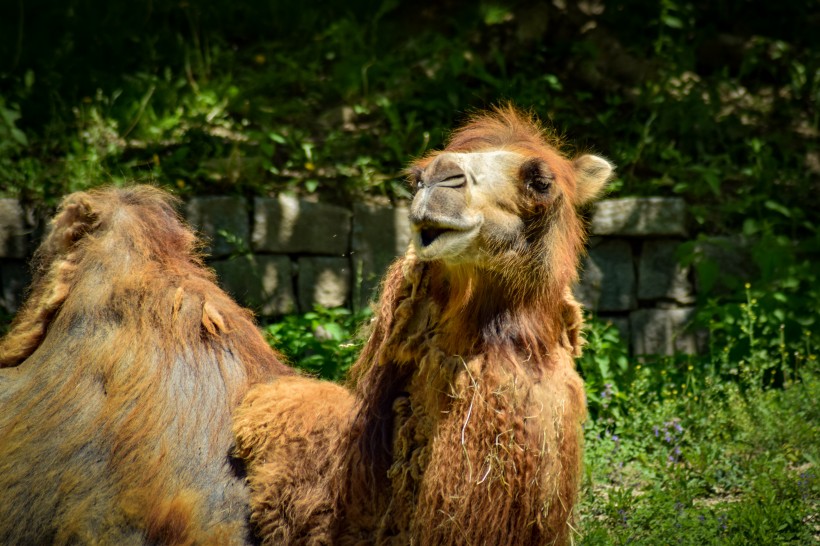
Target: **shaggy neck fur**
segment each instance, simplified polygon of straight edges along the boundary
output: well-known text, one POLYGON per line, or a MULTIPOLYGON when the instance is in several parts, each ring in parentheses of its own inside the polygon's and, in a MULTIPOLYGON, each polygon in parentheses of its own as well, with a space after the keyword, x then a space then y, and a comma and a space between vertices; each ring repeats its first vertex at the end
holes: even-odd
MULTIPOLYGON (((554 436, 562 436, 563 422, 543 422, 542 408, 535 408, 531 425, 515 415, 531 405, 538 383, 573 374, 571 360, 578 343, 579 309, 563 287, 546 285, 521 295, 521 283, 511 285, 502 273, 463 268, 447 269, 443 264, 419 262, 411 252, 388 273, 374 330, 353 372, 359 403, 355 428, 361 432, 349 461, 371 471, 346 483, 351 499, 367 498, 358 488, 387 493, 376 496, 371 510, 382 541, 416 539, 422 543, 457 544, 459 540, 441 535, 459 526, 434 526, 442 513, 467 518, 461 525, 469 537, 483 537, 492 543, 492 528, 462 510, 496 514, 498 526, 512 533, 524 532, 521 544, 542 535, 544 527, 561 528, 569 512, 538 504, 546 488, 563 488, 565 497, 574 495, 575 482, 539 475, 544 466, 542 444, 556 444, 554 436), (459 461, 430 462, 449 453, 463 454, 459 461), (435 495, 420 502, 428 483, 435 483, 435 495), (449 500, 440 486, 448 484, 455 496, 449 500), (507 497, 506 491, 516 491, 514 500, 507 497), (494 503, 508 506, 499 513, 494 503)), ((583 405, 579 411, 571 410, 568 435, 572 435, 583 414, 583 405)), ((569 467, 578 463, 566 459, 557 463, 569 467)), ((578 457, 578 449, 565 453, 570 459, 578 457)), ((583 398, 579 379, 575 396, 583 398)), ((347 468, 342 475, 357 476, 347 468)))

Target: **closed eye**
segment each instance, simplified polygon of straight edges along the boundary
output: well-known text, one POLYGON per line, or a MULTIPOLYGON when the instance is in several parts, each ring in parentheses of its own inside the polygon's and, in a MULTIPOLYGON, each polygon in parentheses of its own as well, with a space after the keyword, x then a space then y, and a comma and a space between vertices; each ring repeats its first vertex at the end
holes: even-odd
POLYGON ((539 193, 543 193, 548 192, 552 184, 552 179, 544 177, 538 176, 527 182, 527 187, 530 189, 539 193))
POLYGON ((524 185, 530 190, 539 194, 544 194, 550 191, 553 181, 553 176, 544 161, 536 158, 526 161, 520 168, 519 175, 524 185))

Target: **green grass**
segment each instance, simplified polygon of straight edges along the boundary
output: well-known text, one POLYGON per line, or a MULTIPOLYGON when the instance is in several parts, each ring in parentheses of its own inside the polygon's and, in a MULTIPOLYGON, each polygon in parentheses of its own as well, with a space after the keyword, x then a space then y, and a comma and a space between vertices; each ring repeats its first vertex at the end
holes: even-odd
MULTIPOLYGON (((681 356, 645 361, 630 358, 624 366, 625 348, 617 342, 615 328, 592 321, 589 327, 590 344, 579 365, 586 377, 591 416, 585 426, 586 448, 586 472, 582 496, 580 527, 581 544, 808 544, 820 540, 820 362, 820 343, 816 331, 805 327, 797 337, 785 338, 788 299, 779 306, 766 307, 747 284, 741 302, 711 303, 711 309, 701 315, 709 319, 712 354, 701 356, 681 356), (622 366, 602 367, 602 361, 621 362, 622 366)), ((790 316, 796 324, 812 315, 809 309, 806 316, 790 316)))
POLYGON ((712 381, 693 366, 684 383, 663 383, 665 395, 652 388, 654 376, 666 371, 662 362, 638 372, 636 380, 618 391, 625 398, 619 407, 625 410, 618 415, 603 406, 586 424, 586 470, 580 510, 581 544, 810 544, 820 536, 820 470, 816 467, 820 456, 820 379, 816 356, 781 388, 767 388, 712 381))

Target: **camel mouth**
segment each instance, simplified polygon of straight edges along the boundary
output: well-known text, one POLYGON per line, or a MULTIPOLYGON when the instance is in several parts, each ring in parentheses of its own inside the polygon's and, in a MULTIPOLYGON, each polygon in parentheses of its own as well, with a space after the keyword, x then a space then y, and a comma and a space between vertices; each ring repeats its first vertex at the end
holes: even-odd
POLYGON ((456 224, 432 222, 420 222, 414 226, 414 245, 417 251, 417 256, 424 260, 441 259, 451 258, 463 254, 470 245, 476 236, 480 227, 480 222, 461 222, 456 224))
POLYGON ((422 247, 428 247, 443 234, 450 232, 454 232, 459 231, 452 228, 427 226, 429 227, 423 227, 419 230, 419 234, 422 247))

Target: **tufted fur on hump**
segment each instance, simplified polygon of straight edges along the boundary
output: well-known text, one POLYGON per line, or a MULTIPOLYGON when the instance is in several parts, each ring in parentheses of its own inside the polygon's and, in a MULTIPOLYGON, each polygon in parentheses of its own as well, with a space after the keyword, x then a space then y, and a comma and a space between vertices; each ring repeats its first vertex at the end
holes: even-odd
POLYGON ((179 221, 173 198, 156 188, 139 186, 73 194, 65 199, 34 259, 34 284, 9 333, 0 346, 0 448, 0 489, 5 493, 0 508, 0 543, 244 544, 250 537, 247 526, 248 490, 229 456, 232 447, 231 412, 253 384, 293 373, 267 345, 250 316, 214 284, 214 277, 198 257, 196 237, 179 221))
POLYGON ((287 544, 327 545, 334 542, 331 534, 335 502, 331 481, 340 458, 337 448, 348 434, 353 402, 351 394, 340 385, 299 376, 290 376, 252 388, 236 413, 234 421, 234 430, 237 438, 236 455, 246 462, 251 492, 251 521, 264 546, 277 546, 287 544))

